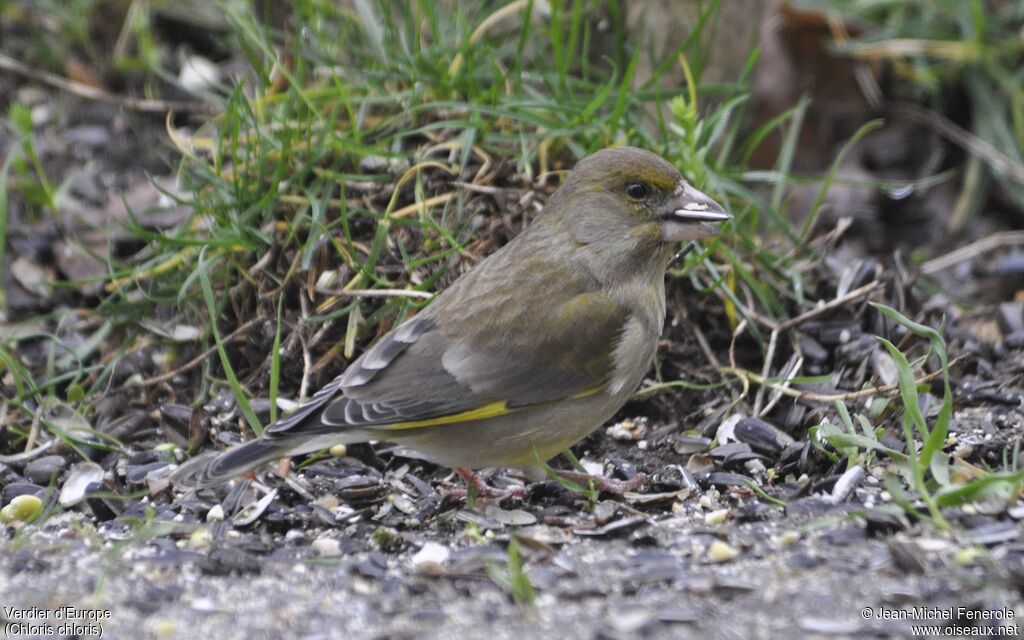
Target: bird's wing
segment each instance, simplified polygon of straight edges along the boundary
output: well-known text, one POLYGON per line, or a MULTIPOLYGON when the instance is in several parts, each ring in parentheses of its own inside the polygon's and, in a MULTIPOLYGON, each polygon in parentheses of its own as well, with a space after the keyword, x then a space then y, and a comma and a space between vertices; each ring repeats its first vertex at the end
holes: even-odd
POLYGON ((606 384, 616 369, 612 353, 629 316, 625 309, 602 293, 574 293, 562 304, 524 305, 492 289, 490 294, 506 301, 489 309, 472 305, 478 311, 469 317, 457 313, 466 299, 457 292, 389 333, 296 412, 268 428, 267 434, 326 433, 348 428, 386 431, 417 428, 498 416, 529 405, 593 393, 606 384))

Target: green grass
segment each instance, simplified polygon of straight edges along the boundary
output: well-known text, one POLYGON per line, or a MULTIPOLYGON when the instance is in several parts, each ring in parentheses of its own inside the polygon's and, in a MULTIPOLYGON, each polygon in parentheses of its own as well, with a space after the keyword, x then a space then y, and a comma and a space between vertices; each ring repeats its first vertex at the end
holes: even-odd
POLYGON ((507 559, 504 566, 489 561, 486 565, 486 570, 489 578, 519 604, 528 607, 532 605, 536 596, 535 588, 530 581, 524 565, 517 539, 513 534, 509 539, 507 550, 507 559))
MULTIPOLYGON (((39 158, 34 137, 31 110, 24 105, 16 102, 11 104, 8 113, 8 127, 20 142, 14 153, 5 158, 3 176, 6 184, 12 168, 17 180, 17 187, 27 202, 50 211, 56 211, 58 207, 58 188, 49 181, 39 158)), ((5 194, 4 202, 5 216, 7 207, 5 194)))
POLYGON ((856 413, 857 427, 845 404, 837 401, 836 406, 841 426, 825 421, 811 438, 821 437, 847 459, 848 466, 860 465, 868 468, 876 454, 887 458, 896 474, 885 477, 885 485, 895 503, 911 517, 928 520, 941 529, 951 528, 940 508, 958 506, 990 498, 1001 498, 1007 505, 1024 492, 1024 473, 1017 468, 1018 443, 1012 457, 1004 460, 1003 472, 981 469, 962 460, 954 460, 942 450, 947 447, 953 404, 953 395, 949 380, 949 361, 944 339, 939 331, 912 321, 890 307, 871 302, 880 312, 914 335, 926 341, 929 348, 913 364, 901 350, 886 338, 878 338, 895 362, 899 378, 899 403, 894 403, 887 411, 895 411, 904 436, 905 451, 898 451, 881 443, 878 438, 883 428, 873 426, 866 415, 856 413), (933 354, 938 362, 942 383, 941 407, 930 421, 921 410, 918 394, 929 391, 929 384, 918 384, 915 370, 920 370, 933 354), (913 498, 903 489, 904 483, 917 495, 913 498))
MULTIPOLYGON (((520 3, 504 15, 520 28, 493 33, 484 27, 495 10, 444 16, 434 3, 412 3, 404 21, 390 2, 367 3, 358 16, 326 9, 320 2, 297 3, 295 15, 314 16, 303 39, 282 38, 249 15, 229 12, 236 47, 245 53, 254 73, 241 85, 224 93, 224 113, 178 144, 184 155, 181 171, 193 193, 194 218, 173 233, 156 234, 132 227, 150 246, 135 262, 116 269, 102 310, 113 315, 144 315, 173 304, 190 323, 206 326, 217 343, 216 323, 231 327, 252 314, 287 308, 283 324, 319 332, 343 347, 322 355, 321 365, 352 356, 383 329, 398 322, 421 301, 405 298, 307 296, 309 284, 334 273, 334 290, 403 289, 432 292, 453 259, 477 259, 469 209, 477 195, 457 188, 452 178, 492 187, 484 158, 511 159, 520 175, 547 175, 544 185, 558 184, 550 170, 612 143, 631 143, 655 149, 675 161, 698 186, 736 201, 745 194, 742 169, 722 147, 724 139, 737 138, 746 85, 711 88, 715 98, 726 100, 704 119, 698 117, 699 86, 693 85, 672 92, 631 87, 637 59, 625 42, 609 58, 626 62, 625 68, 569 63, 591 58, 582 51, 593 38, 593 17, 603 3, 581 2, 546 22, 526 19, 532 3, 520 3), (409 170, 369 176, 359 166, 369 158, 412 160, 409 170), (192 300, 211 298, 219 300, 212 324, 192 300), (674 97, 671 120, 655 117, 653 106, 674 97), (246 272, 268 255, 272 261, 254 277, 246 272), (287 53, 291 64, 276 64, 287 53)), ((782 312, 788 280, 764 285, 751 275, 758 297, 782 312)), ((251 379, 242 381, 218 344, 222 370, 243 409, 251 379)), ((691 79, 700 75, 697 33, 671 62, 684 65, 691 79)), ((711 255, 714 248, 690 257, 676 275, 689 274, 711 255)), ((745 226, 750 236, 730 240, 752 246, 754 225, 745 226)), ((777 227, 787 229, 782 212, 769 214, 777 227)), ((738 248, 726 251, 739 267, 738 248)))

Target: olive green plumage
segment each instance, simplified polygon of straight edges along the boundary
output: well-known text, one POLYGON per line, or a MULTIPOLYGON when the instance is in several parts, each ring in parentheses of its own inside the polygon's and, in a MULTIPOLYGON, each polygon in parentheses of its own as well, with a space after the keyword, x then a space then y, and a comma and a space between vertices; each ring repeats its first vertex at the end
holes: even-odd
POLYGON ((665 316, 664 272, 676 242, 711 235, 714 223, 729 219, 720 206, 685 182, 673 166, 655 154, 636 148, 613 148, 584 158, 550 199, 540 217, 518 237, 455 282, 418 315, 394 329, 295 412, 267 428, 263 437, 232 449, 211 460, 201 459, 186 465, 179 477, 199 485, 215 484, 269 460, 325 448, 334 444, 374 440, 393 441, 429 460, 451 467, 530 466, 554 456, 601 425, 626 402, 650 367, 665 316))

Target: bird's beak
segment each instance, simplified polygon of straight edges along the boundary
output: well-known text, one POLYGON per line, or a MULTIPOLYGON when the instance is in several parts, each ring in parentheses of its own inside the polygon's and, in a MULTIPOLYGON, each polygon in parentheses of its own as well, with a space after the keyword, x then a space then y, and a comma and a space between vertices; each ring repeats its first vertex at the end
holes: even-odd
POLYGON ((733 218, 715 200, 681 180, 678 186, 665 202, 661 217, 665 242, 675 242, 691 240, 716 234, 718 230, 716 224, 733 218))

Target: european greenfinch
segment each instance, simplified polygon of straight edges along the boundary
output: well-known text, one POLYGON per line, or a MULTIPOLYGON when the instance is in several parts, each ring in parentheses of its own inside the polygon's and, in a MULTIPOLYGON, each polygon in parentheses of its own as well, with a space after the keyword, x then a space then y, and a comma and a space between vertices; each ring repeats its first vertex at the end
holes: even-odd
POLYGON ((656 154, 637 148, 622 147, 603 150, 583 159, 547 203, 542 213, 523 233, 454 282, 417 315, 396 327, 294 412, 269 426, 260 438, 238 445, 215 457, 190 464, 189 483, 201 486, 215 485, 265 462, 349 443, 380 440, 393 442, 429 461, 464 471, 488 467, 533 467, 571 446, 611 418, 635 391, 652 364, 666 312, 664 274, 677 243, 715 234, 715 224, 731 218, 719 204, 687 183, 674 166, 656 154))

